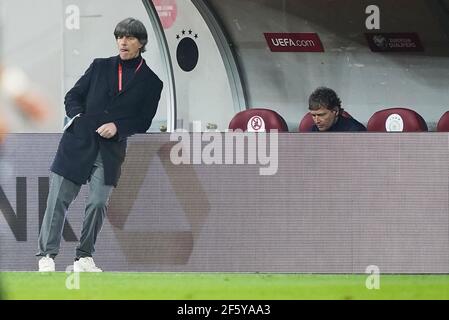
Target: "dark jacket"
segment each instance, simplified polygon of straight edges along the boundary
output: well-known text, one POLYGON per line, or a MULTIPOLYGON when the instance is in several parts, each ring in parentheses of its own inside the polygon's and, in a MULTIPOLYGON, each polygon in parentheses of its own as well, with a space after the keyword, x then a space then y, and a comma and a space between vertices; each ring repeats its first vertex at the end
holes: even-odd
POLYGON ((163 85, 162 81, 158 77, 144 62, 139 70, 126 84, 119 94, 118 89, 118 70, 119 56, 107 58, 95 59, 85 73, 65 96, 66 115, 71 118, 79 113, 83 113, 81 117, 75 119, 72 125, 64 132, 59 144, 55 158, 51 167, 52 171, 78 184, 85 184, 91 173, 92 167, 99 151, 102 157, 105 175, 105 184, 116 186, 120 177, 121 167, 126 154, 127 138, 136 133, 145 133, 150 126, 157 109, 163 85), (111 139, 102 138, 95 130, 102 125, 113 121, 117 128, 117 134, 111 139))
MULTIPOLYGON (((324 132, 342 132, 361 131, 367 131, 366 127, 362 124, 353 118, 351 117, 340 116, 335 124, 332 126, 327 130, 324 132)), ((315 125, 314 124, 311 130, 313 132, 318 132, 319 130, 317 126, 315 125)))

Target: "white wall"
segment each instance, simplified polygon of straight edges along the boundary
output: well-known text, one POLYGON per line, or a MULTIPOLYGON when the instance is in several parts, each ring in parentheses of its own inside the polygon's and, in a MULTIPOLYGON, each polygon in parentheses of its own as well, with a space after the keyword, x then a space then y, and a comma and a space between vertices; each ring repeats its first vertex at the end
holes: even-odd
MULTIPOLYGON (((196 130, 192 126, 193 121, 201 121, 201 130, 206 130, 207 123, 215 123, 220 131, 227 129, 228 125, 234 114, 234 108, 230 86, 221 56, 211 33, 200 14, 190 0, 177 0, 177 17, 172 26, 165 31, 171 55, 176 86, 178 127, 190 130, 196 130), (199 58, 197 66, 190 72, 183 71, 177 63, 176 52, 178 44, 182 37, 182 30, 192 30, 194 34, 199 36, 195 40, 199 51, 199 58), (181 38, 177 39, 178 34, 181 38)), ((185 36, 189 36, 187 31, 185 36)))
POLYGON ((421 114, 431 127, 449 107, 449 42, 438 19, 424 0, 388 0, 364 1, 354 0, 340 1, 318 0, 311 1, 279 0, 208 0, 222 20, 236 50, 247 93, 249 107, 270 107, 280 113, 287 121, 291 131, 296 131, 301 118, 308 110, 308 96, 317 86, 324 85, 333 88, 341 97, 344 106, 354 117, 365 123, 374 112, 383 108, 397 106, 408 106, 421 114), (418 32, 425 49, 425 53, 371 53, 364 36, 366 16, 365 9, 369 4, 377 4, 380 9, 381 32, 418 32), (325 53, 274 53, 269 50, 263 32, 309 32, 318 33, 325 49, 325 53))

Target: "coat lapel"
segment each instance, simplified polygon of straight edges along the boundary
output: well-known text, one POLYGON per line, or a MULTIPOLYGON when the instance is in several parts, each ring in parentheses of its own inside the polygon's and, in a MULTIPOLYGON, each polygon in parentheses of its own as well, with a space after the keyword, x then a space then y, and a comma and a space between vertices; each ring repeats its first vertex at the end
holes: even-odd
POLYGON ((118 70, 119 56, 114 56, 110 61, 107 67, 108 90, 109 96, 113 97, 117 95, 118 91, 118 70))

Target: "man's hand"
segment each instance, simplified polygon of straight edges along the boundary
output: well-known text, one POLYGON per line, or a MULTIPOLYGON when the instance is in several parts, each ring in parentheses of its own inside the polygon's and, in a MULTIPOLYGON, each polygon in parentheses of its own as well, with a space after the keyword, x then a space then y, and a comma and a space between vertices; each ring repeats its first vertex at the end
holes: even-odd
POLYGON ((109 139, 115 136, 117 132, 117 128, 115 124, 111 122, 109 123, 103 124, 103 125, 99 127, 96 131, 100 136, 104 138, 109 139))

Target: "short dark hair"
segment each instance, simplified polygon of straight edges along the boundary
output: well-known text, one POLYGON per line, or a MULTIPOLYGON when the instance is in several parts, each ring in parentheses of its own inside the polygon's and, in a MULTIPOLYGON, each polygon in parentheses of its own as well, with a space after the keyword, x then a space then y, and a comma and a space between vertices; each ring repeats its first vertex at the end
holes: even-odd
POLYGON ((120 37, 126 36, 128 37, 132 36, 138 39, 138 40, 142 46, 140 50, 141 54, 146 51, 145 47, 148 42, 148 37, 146 29, 142 22, 136 19, 130 17, 125 19, 118 23, 114 31, 114 35, 117 40, 120 37))
POLYGON ((317 110, 321 107, 325 107, 327 109, 332 110, 336 108, 340 111, 344 111, 341 107, 341 101, 335 91, 329 88, 325 87, 319 87, 309 96, 309 110, 317 110))

